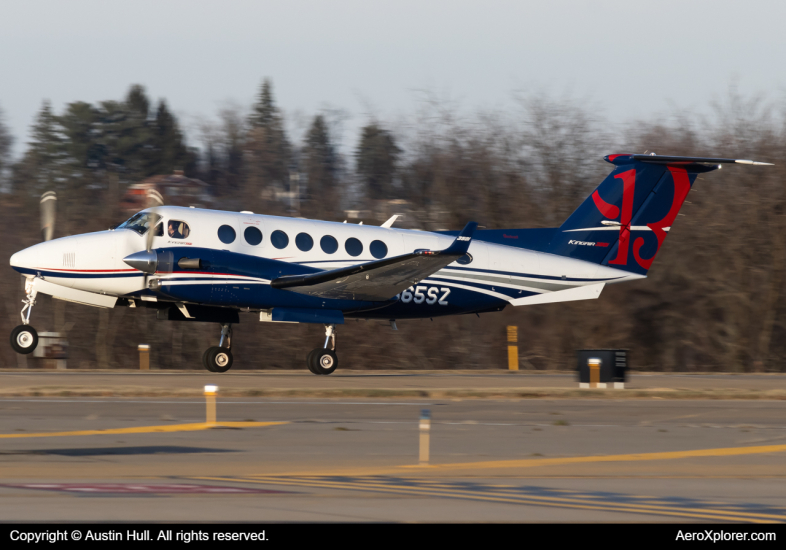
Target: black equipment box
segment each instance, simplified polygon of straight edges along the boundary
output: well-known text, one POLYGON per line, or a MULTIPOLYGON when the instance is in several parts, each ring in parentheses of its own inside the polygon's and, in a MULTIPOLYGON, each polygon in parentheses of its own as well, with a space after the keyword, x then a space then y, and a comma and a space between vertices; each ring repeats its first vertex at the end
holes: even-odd
POLYGON ((597 349, 595 350, 578 350, 578 369, 579 382, 583 384, 596 382, 603 383, 624 383, 626 380, 626 373, 628 366, 628 350, 624 349, 597 349), (593 371, 600 371, 593 377, 593 371))

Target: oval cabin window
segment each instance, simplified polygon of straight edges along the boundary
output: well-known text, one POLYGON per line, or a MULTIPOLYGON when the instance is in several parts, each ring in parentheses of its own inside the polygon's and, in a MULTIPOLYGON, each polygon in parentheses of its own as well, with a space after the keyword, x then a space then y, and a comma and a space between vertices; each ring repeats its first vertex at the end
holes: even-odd
POLYGON ((245 239, 248 244, 254 246, 259 245, 262 241, 263 237, 261 231, 256 227, 250 226, 245 229, 244 234, 245 239))
POLYGON ((221 241, 226 244, 232 243, 236 238, 236 232, 231 226, 227 225, 221 225, 218 230, 218 236, 221 241))
POLYGON ((462 265, 466 265, 470 264, 473 260, 473 259, 472 255, 468 253, 463 256, 462 256, 456 260, 457 262, 458 263, 462 265))
POLYGON ((348 254, 354 257, 359 256, 363 251, 363 245, 358 239, 354 238, 349 238, 345 243, 345 249, 348 254))
POLYGON ((322 237, 320 241, 320 245, 323 251, 328 254, 332 254, 336 252, 338 248, 338 242, 333 236, 327 235, 322 237))
POLYGON ((270 239, 274 247, 278 249, 283 249, 287 247, 289 243, 289 238, 287 234, 280 230, 276 230, 271 234, 270 239))
POLYGON ((374 240, 370 245, 370 252, 374 258, 381 259, 385 257, 388 253, 388 249, 384 242, 378 240, 374 240))
POLYGON ((313 247, 314 242, 311 236, 305 233, 301 233, 296 236, 296 245, 299 250, 304 251, 310 251, 313 247))

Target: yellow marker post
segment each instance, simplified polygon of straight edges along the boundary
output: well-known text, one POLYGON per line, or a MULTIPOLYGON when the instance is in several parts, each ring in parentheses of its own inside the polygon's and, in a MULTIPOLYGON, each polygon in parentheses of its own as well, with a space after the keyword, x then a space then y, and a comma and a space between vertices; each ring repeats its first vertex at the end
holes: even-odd
POLYGON ((430 421, 430 411, 426 409, 421 410, 420 425, 420 439, 419 460, 420 466, 426 466, 429 462, 429 443, 430 421))
POLYGON ((508 366, 510 371, 515 371, 519 370, 518 349, 518 333, 517 326, 508 326, 507 329, 508 353, 508 366))
POLYGON ((587 362, 588 366, 590 370, 590 388, 597 388, 600 382, 600 369, 602 361, 598 358, 590 358, 587 362))
POLYGON ((145 344, 138 345, 140 370, 150 370, 150 362, 149 358, 150 346, 145 344))
POLYGON ((216 424, 216 402, 215 400, 218 387, 214 385, 205 385, 206 407, 206 424, 216 424))

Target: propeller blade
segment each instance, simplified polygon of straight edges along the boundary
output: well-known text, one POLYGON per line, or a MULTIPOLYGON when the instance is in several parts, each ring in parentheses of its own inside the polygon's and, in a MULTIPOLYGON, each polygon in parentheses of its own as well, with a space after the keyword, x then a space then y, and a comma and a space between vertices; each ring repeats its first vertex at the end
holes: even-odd
POLYGON ((40 201, 41 224, 42 236, 43 240, 47 241, 51 240, 53 236, 56 217, 56 203, 57 199, 55 191, 48 191, 43 194, 40 201))
POLYGON ((146 234, 146 250, 149 254, 152 250, 153 242, 155 236, 156 230, 158 223, 162 218, 158 213, 156 208, 152 208, 147 211, 152 215, 152 219, 149 225, 148 230, 146 234))

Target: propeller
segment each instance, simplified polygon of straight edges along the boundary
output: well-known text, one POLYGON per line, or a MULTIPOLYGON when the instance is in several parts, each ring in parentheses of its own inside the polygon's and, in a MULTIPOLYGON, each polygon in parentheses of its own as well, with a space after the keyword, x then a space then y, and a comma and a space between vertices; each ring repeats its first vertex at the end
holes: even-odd
POLYGON ((151 214, 151 221, 148 230, 146 234, 146 251, 148 254, 152 252, 152 248, 156 230, 158 223, 162 218, 158 213, 156 208, 152 208, 147 211, 151 214))
POLYGON ((126 264, 145 273, 144 280, 144 287, 149 288, 148 278, 156 272, 159 267, 159 254, 153 251, 153 244, 156 231, 160 221, 164 218, 158 213, 157 208, 154 207, 147 210, 151 220, 147 224, 147 230, 145 234, 145 250, 126 256, 123 260, 126 264))
POLYGON ((41 196, 40 203, 41 224, 42 236, 43 240, 47 241, 51 240, 53 236, 56 217, 56 203, 57 199, 55 191, 47 191, 41 196))

